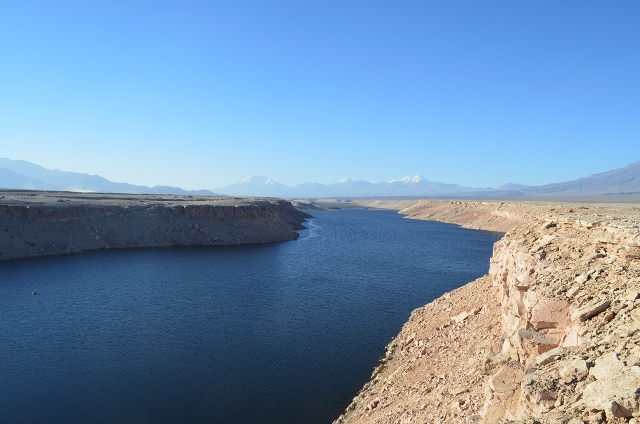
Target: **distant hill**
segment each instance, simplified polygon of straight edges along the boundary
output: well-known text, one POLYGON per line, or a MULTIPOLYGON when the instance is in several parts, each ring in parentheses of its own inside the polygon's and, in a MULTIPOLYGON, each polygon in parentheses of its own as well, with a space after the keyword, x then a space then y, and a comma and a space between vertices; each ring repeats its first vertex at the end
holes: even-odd
POLYGON ((160 186, 151 187, 135 185, 124 183, 113 182, 101 176, 56 170, 50 170, 35 164, 25 161, 0 158, 0 188, 13 189, 46 190, 52 190, 82 192, 122 193, 141 194, 167 194, 190 195, 217 195, 216 193, 206 190, 190 191, 184 190, 178 187, 160 186))
POLYGON ((418 174, 414 177, 407 177, 387 182, 370 182, 362 180, 353 180, 349 178, 345 178, 335 183, 327 185, 319 183, 304 183, 291 187, 277 182, 267 177, 251 176, 240 182, 232 185, 215 189, 216 191, 230 195, 251 196, 297 197, 308 198, 333 197, 384 197, 437 196, 460 193, 491 190, 490 188, 474 188, 430 181, 418 174))
POLYGON ((538 195, 553 196, 618 195, 636 195, 640 194, 640 160, 625 167, 593 175, 568 182, 556 183, 522 189, 520 191, 529 196, 538 195))
POLYGON ((55 186, 46 183, 38 179, 19 174, 7 168, 0 167, 0 188, 13 188, 33 190, 54 190, 55 186))
POLYGON ((267 177, 259 176, 250 176, 239 182, 225 187, 223 187, 215 190, 221 193, 234 196, 250 196, 273 197, 289 197, 292 193, 292 188, 283 184, 274 181, 267 177))
POLYGON ((532 186, 522 185, 524 184, 507 183, 495 189, 495 190, 500 191, 506 191, 521 190, 526 189, 531 187, 532 186))
POLYGON ((579 197, 609 195, 640 195, 640 161, 631 164, 626 167, 567 182, 537 186, 509 183, 495 189, 489 187, 477 188, 431 181, 420 175, 392 180, 387 182, 371 182, 346 178, 332 184, 312 183, 304 183, 291 187, 263 176, 250 176, 237 183, 216 189, 188 191, 178 187, 162 186, 149 187, 109 181, 102 176, 56 170, 51 170, 26 161, 0 158, 0 188, 42 190, 78 191, 116 193, 197 195, 214 195, 251 196, 293 198, 374 197, 390 197, 491 198, 512 198, 579 197))
POLYGON ((567 182, 550 184, 539 186, 529 186, 521 184, 508 183, 496 188, 475 188, 430 181, 422 176, 406 177, 386 182, 371 182, 346 178, 332 184, 306 183, 290 187, 266 177, 251 176, 238 183, 215 190, 229 195, 254 196, 267 196, 293 198, 362 197, 439 197, 462 198, 500 198, 555 197, 566 196, 571 197, 609 195, 640 195, 640 161, 626 167, 567 182))

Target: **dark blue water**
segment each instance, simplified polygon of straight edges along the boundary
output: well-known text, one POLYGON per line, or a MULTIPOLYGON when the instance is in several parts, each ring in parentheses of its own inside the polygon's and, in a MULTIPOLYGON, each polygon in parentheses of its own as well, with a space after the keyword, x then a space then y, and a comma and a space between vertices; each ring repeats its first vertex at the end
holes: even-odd
POLYGON ((393 211, 342 210, 316 212, 298 241, 252 246, 108 250, 73 255, 0 262, 0 423, 199 423, 329 423, 338 416, 366 381, 388 343, 415 308, 485 273, 497 235, 434 222, 406 220, 393 211))

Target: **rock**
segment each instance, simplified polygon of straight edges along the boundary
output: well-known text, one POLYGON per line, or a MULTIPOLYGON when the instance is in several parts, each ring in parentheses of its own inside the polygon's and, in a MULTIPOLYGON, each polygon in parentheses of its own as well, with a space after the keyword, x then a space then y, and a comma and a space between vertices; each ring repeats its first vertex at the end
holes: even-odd
POLYGON ((615 316, 615 313, 613 311, 609 311, 604 315, 603 319, 608 322, 612 320, 615 316))
POLYGON ((534 253, 539 251, 550 244, 555 238, 555 235, 546 235, 537 241, 529 251, 532 253, 534 253))
POLYGON ((580 287, 575 285, 568 290, 567 289, 566 295, 568 298, 572 298, 580 291, 580 287))
POLYGON ((413 333, 407 337, 405 341, 405 345, 409 345, 410 344, 414 341, 416 337, 416 333, 413 333))
POLYGON ((379 398, 375 398, 375 399, 368 403, 366 408, 367 410, 371 410, 375 409, 378 405, 380 401, 379 398))
POLYGON ((518 363, 509 362, 500 368, 497 373, 489 378, 488 386, 491 396, 489 404, 487 408, 487 414, 491 421, 497 417, 503 417, 506 411, 511 409, 515 410, 520 396, 520 386, 525 373, 518 363))
POLYGON ((583 394, 583 400, 588 408, 603 410, 608 418, 629 417, 638 412, 638 398, 636 392, 640 387, 640 366, 625 366, 623 362, 618 359, 618 355, 614 352, 610 352, 597 359, 595 365, 589 372, 598 380, 587 385, 583 394))
POLYGON ((578 284, 582 285, 583 284, 588 280, 588 275, 586 274, 582 274, 575 278, 575 282, 578 284))
POLYGON ((457 396, 468 391, 468 388, 461 386, 455 388, 450 392, 455 396, 457 396))
POLYGON ((574 359, 562 368, 559 372, 561 379, 566 383, 570 383, 574 381, 581 381, 585 379, 589 373, 589 369, 585 360, 578 359, 574 359))
POLYGON ((577 310, 571 314, 571 321, 585 321, 590 318, 594 316, 607 309, 610 305, 611 301, 607 300, 605 301, 601 301, 591 305, 581 308, 577 310))
POLYGON ((560 326, 565 326, 569 319, 569 304, 566 300, 560 299, 552 299, 542 298, 533 306, 530 321, 536 330, 539 330, 549 328, 556 328, 560 326))
POLYGON ((493 374, 503 365, 510 361, 512 359, 508 355, 504 354, 497 354, 486 358, 483 365, 484 367, 483 372, 485 375, 489 375, 493 374))
POLYGON ((637 291, 631 291, 626 294, 625 299, 632 302, 636 300, 639 296, 640 298, 640 293, 637 291))
POLYGON ((542 230, 545 230, 549 228, 554 227, 557 225, 557 222, 553 220, 548 220, 544 222, 541 227, 542 230))
POLYGON ((518 332, 518 336, 524 339, 530 340, 533 343, 540 345, 558 345, 558 341, 556 338, 534 331, 520 329, 518 332))
POLYGON ((630 261, 640 259, 640 247, 636 246, 632 246, 634 247, 630 247, 626 254, 626 259, 630 261))
POLYGON ((608 378, 613 373, 620 373, 624 368, 624 364, 619 360, 618 355, 614 352, 610 352, 604 355, 603 355, 595 361, 595 366, 591 368, 590 373, 592 375, 599 380, 608 378))
POLYGON ((605 418, 604 416, 604 412, 600 411, 592 413, 588 417, 588 423, 591 424, 599 424, 603 422, 605 418))
POLYGON ((540 246, 543 247, 544 247, 550 244, 556 237, 555 235, 546 235, 536 243, 540 246))
POLYGON ((458 324, 462 323, 465 319, 471 315, 471 314, 465 311, 464 311, 459 314, 453 317, 451 317, 451 321, 452 321, 457 324, 458 324))
POLYGON ((617 400, 613 400, 604 402, 604 410, 605 414, 608 419, 618 418, 631 417, 637 409, 638 404, 636 400, 628 398, 617 400))
POLYGON ((565 348, 561 347, 557 347, 546 352, 540 355, 535 359, 535 363, 540 366, 546 365, 556 360, 556 359, 564 354, 565 348))
POLYGON ((524 271, 516 275, 516 282, 517 280, 516 286, 519 290, 523 290, 524 291, 528 290, 530 286, 529 282, 530 278, 530 274, 528 271, 524 271))
POLYGON ((630 350, 630 352, 625 361, 627 366, 640 366, 640 347, 636 346, 630 350))

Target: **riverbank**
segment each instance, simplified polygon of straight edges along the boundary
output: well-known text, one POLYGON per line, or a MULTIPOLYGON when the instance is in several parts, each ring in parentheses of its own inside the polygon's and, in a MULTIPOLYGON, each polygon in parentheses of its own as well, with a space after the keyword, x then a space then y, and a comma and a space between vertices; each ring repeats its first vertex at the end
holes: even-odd
POLYGON ((22 191, 0 191, 0 260, 72 253, 88 250, 130 247, 155 247, 181 245, 224 245, 264 243, 298 239, 297 230, 305 228, 302 223, 309 215, 295 208, 288 201, 266 198, 245 198, 162 195, 131 195, 84 193, 22 191))
POLYGON ((336 423, 389 423, 412 422, 447 423, 473 422, 570 423, 637 422, 640 412, 637 390, 640 386, 640 211, 637 205, 615 205, 438 201, 421 201, 401 212, 414 219, 428 219, 459 224, 471 228, 507 232, 495 246, 488 274, 414 311, 400 333, 387 347, 386 354, 368 382, 336 423))

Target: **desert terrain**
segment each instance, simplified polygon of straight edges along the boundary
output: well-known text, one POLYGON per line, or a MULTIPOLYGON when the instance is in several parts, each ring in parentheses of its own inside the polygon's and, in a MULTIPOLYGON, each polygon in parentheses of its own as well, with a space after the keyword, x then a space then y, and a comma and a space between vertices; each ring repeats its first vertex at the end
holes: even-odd
MULTIPOLYGON (((566 423, 639 423, 640 414, 640 320, 640 207, 634 203, 616 204, 559 202, 501 202, 445 200, 368 200, 320 205, 398 209, 410 219, 437 220, 476 229, 502 232, 505 236, 495 244, 488 274, 414 311, 405 325, 387 347, 385 355, 369 380, 336 423, 566 423)), ((223 245, 294 240, 306 215, 287 201, 265 198, 227 198, 163 195, 132 195, 18 191, 0 191, 0 260, 71 253, 96 249, 185 245, 223 245)), ((316 208, 314 203, 305 203, 306 208, 316 208)))
POLYGON ((413 219, 427 219, 458 224, 470 228, 506 232, 495 245, 488 274, 414 311, 401 331, 387 347, 385 356, 367 383, 336 423, 563 423, 638 423, 640 418, 639 394, 640 384, 640 207, 634 204, 520 203, 494 202, 420 201, 400 212, 413 219))

